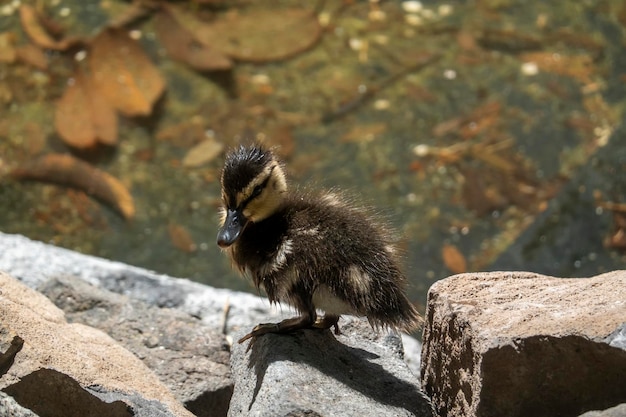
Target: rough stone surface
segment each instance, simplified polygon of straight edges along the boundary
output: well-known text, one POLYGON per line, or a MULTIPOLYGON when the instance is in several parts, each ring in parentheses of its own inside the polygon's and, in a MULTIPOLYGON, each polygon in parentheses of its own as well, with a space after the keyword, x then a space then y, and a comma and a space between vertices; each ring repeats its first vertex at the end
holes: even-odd
POLYGON ((69 276, 51 279, 37 289, 64 311, 68 321, 85 324, 104 331, 142 360, 189 410, 199 417, 210 416, 226 416, 233 388, 229 365, 230 348, 224 336, 185 313, 174 309, 156 307, 94 286, 78 278, 69 276))
MULTIPOLYGON (((250 294, 214 288, 184 279, 174 278, 124 264, 86 255, 28 239, 22 236, 0 233, 0 270, 8 272, 30 287, 43 289, 63 307, 75 312, 67 314, 73 320, 82 315, 79 310, 84 309, 86 323, 95 324, 99 322, 111 324, 112 334, 116 332, 113 320, 108 319, 103 306, 126 300, 130 306, 138 299, 152 306, 170 307, 200 319, 203 324, 219 333, 225 332, 229 339, 233 333, 247 332, 258 322, 278 321, 294 314, 287 306, 271 306, 266 299, 250 294), (50 290, 51 282, 58 281, 68 283, 68 279, 81 288, 78 292, 96 292, 100 295, 90 295, 86 298, 64 299, 64 289, 50 290), (98 289, 82 286, 81 281, 93 285, 98 289), (110 291, 97 292, 97 289, 110 291)), ((420 343, 409 336, 401 335, 405 345, 405 357, 410 369, 419 372, 420 343)), ((150 330, 153 336, 144 338, 136 334, 142 344, 162 343, 155 330, 150 330)), ((185 398, 186 393, 194 396, 194 392, 178 391, 179 398, 185 398)), ((206 409, 204 403, 197 403, 199 408, 189 407, 198 413, 198 408, 206 409)), ((127 313, 135 307, 121 308, 121 313, 127 313)), ((399 364, 400 372, 406 372, 405 364, 399 364)), ((101 399, 105 395, 99 392, 101 399)))
POLYGON ((224 309, 228 304, 230 312, 226 325, 227 333, 256 321, 261 317, 280 317, 280 310, 271 307, 267 301, 251 294, 214 288, 184 279, 171 277, 121 263, 82 254, 73 251, 34 241, 20 235, 4 234, 0 232, 0 270, 10 274, 32 288, 36 288, 52 278, 71 276, 81 278, 89 283, 149 304, 164 307, 176 308, 201 319, 208 326, 221 332, 224 322, 224 309))
POLYGON ((500 272, 457 275, 435 283, 429 291, 421 374, 424 390, 431 398, 436 413, 441 416, 576 416, 588 410, 606 409, 626 401, 626 351, 624 347, 626 316, 626 271, 618 271, 591 278, 562 279, 521 272, 500 272))
POLYGON ((30 410, 23 407, 12 397, 1 391, 0 392, 0 417, 39 417, 30 410))
POLYGON ((25 343, 8 364, 3 362, 0 389, 11 396, 21 405, 42 416, 129 416, 161 417, 172 416, 189 417, 193 416, 174 397, 170 392, 143 363, 102 331, 77 323, 67 323, 62 312, 45 297, 4 273, 0 273, 0 351, 6 352, 15 336, 21 337, 25 343))
POLYGON ((586 412, 578 417, 626 417, 626 404, 620 404, 620 405, 605 410, 599 411, 598 410, 586 412))
POLYGON ((335 336, 329 331, 306 330, 287 335, 267 334, 257 339, 246 353, 249 342, 234 345, 231 360, 235 389, 229 411, 229 416, 371 416, 432 416, 430 404, 420 390, 417 376, 410 371, 402 359, 402 344, 399 335, 384 331, 377 335, 365 320, 343 319, 339 322, 343 335, 335 336))
POLYGON ((585 413, 580 415, 579 417, 626 417, 626 404, 621 404, 615 407, 607 408, 606 410, 598 411, 597 410, 593 411, 589 411, 585 413))

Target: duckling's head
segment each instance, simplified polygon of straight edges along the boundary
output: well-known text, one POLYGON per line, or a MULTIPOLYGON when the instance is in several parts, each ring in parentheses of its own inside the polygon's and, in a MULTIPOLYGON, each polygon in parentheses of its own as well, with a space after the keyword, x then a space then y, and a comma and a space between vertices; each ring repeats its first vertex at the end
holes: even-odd
POLYGON ((276 212, 283 200, 287 189, 286 178, 280 163, 271 151, 258 146, 242 146, 227 154, 221 179, 223 207, 222 216, 222 224, 217 236, 217 242, 219 246, 225 248, 235 243, 250 222, 260 222, 276 212))

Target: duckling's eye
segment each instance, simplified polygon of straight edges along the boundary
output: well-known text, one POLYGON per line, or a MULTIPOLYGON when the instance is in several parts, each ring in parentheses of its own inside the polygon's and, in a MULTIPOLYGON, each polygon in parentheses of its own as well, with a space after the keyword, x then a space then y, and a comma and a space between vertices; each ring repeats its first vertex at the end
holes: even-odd
POLYGON ((254 198, 261 194, 261 193, 263 189, 263 185, 262 184, 258 184, 260 185, 255 186, 251 194, 250 198, 254 198))

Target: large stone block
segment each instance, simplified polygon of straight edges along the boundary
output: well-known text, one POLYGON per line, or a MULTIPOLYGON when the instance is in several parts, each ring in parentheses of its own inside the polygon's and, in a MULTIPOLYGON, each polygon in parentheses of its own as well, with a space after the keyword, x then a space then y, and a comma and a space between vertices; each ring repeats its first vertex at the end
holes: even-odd
POLYGON ((436 413, 441 416, 576 416, 588 410, 605 409, 626 401, 626 271, 617 271, 591 278, 563 279, 522 272, 500 272, 457 275, 435 283, 429 291, 421 368, 423 388, 431 398, 436 413))

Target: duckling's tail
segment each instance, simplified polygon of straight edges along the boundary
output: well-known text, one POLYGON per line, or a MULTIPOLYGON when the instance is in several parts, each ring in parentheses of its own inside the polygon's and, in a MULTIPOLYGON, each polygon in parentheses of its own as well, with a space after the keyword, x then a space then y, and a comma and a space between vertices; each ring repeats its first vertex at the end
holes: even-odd
POLYGON ((408 300, 404 294, 397 294, 397 298, 394 302, 384 306, 379 306, 376 311, 369 313, 367 317, 372 327, 376 329, 380 328, 391 327, 409 334, 422 326, 424 321, 413 304, 408 300))
POLYGON ((400 313, 396 322, 393 326, 397 328, 397 329, 406 333, 410 333, 416 330, 422 326, 424 321, 413 304, 407 299, 403 296, 403 302, 406 304, 400 309, 400 313))

